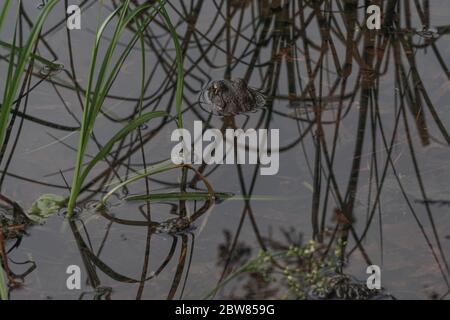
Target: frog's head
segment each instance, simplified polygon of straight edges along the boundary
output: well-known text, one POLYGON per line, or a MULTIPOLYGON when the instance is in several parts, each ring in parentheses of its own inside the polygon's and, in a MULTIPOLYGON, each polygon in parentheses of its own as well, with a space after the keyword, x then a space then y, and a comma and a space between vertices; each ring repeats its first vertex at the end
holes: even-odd
POLYGON ((228 91, 229 87, 229 86, 225 81, 221 80, 217 81, 215 81, 211 83, 207 90, 208 90, 208 96, 211 101, 214 101, 214 98, 221 96, 224 93, 228 91))

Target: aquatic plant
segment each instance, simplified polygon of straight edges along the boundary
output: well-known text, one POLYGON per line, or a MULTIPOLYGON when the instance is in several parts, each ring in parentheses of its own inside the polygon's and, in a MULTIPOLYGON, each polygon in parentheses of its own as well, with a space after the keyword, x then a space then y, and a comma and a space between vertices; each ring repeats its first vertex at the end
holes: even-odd
POLYGON ((0 264, 0 300, 8 300, 8 292, 6 282, 4 277, 4 273, 1 261, 0 264))
POLYGON ((144 4, 131 9, 127 0, 109 15, 107 19, 100 25, 96 33, 96 38, 92 51, 91 62, 89 70, 88 83, 85 97, 76 162, 68 205, 68 217, 72 216, 79 193, 85 180, 92 168, 108 154, 116 142, 122 139, 132 131, 154 118, 169 116, 166 112, 158 111, 143 113, 131 121, 122 129, 111 138, 109 142, 105 145, 101 149, 84 169, 83 162, 93 128, 108 93, 122 66, 135 44, 140 38, 142 32, 149 24, 157 12, 161 14, 172 33, 172 37, 176 48, 178 72, 176 102, 178 117, 178 125, 182 126, 181 110, 183 83, 183 72, 181 51, 176 34, 164 6, 166 1, 160 1, 156 4, 144 4), (118 59, 113 62, 113 55, 117 47, 120 36, 127 26, 146 12, 150 13, 141 24, 137 21, 138 29, 130 40, 118 59), (101 39, 106 28, 115 17, 119 17, 112 38, 103 57, 98 56, 101 39), (94 79, 97 69, 97 64, 101 61, 97 77, 94 79), (113 70, 108 70, 109 65, 114 65, 113 70))
POLYGON ((289 293, 284 298, 307 299, 308 291, 313 287, 318 288, 322 288, 327 281, 326 275, 334 271, 336 268, 335 258, 331 256, 327 256, 318 250, 318 244, 313 241, 309 241, 306 245, 290 245, 287 250, 278 251, 266 250, 268 251, 261 250, 257 256, 249 261, 243 266, 229 275, 213 290, 205 298, 213 297, 219 289, 225 286, 238 276, 247 273, 254 273, 259 275, 264 282, 281 281, 285 282, 289 293))
POLYGON ((214 288, 205 298, 211 298, 222 288, 239 276, 247 275, 251 279, 267 284, 273 283, 284 288, 281 298, 286 299, 341 299, 360 300, 392 298, 391 294, 386 294, 383 288, 376 290, 368 289, 366 283, 344 273, 339 266, 339 257, 331 253, 323 246, 311 240, 306 245, 296 244, 291 244, 287 250, 261 250, 257 256, 229 275, 214 288))
MULTIPOLYGON (((23 47, 21 48, 16 47, 16 39, 18 24, 18 18, 16 21, 10 55, 8 69, 4 83, 4 92, 2 102, 0 109, 0 154, 2 153, 4 148, 5 138, 11 111, 17 97, 20 85, 25 73, 26 66, 33 58, 33 49, 37 44, 42 27, 48 15, 57 3, 59 0, 50 0, 40 14, 35 22, 23 47)), ((0 33, 4 24, 12 3, 12 0, 6 0, 1 10, 0 19, 0 33)), ((20 10, 20 3, 19 1, 18 11, 20 10)))

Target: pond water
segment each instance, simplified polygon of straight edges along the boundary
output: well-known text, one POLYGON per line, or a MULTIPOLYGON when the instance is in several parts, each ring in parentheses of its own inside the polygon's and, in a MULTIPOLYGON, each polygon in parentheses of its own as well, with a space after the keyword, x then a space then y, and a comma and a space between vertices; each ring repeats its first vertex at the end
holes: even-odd
MULTIPOLYGON (((194 121, 201 120, 205 128, 279 129, 279 171, 273 175, 261 175, 258 164, 194 164, 215 191, 235 195, 222 201, 191 200, 125 201, 124 196, 180 191, 181 168, 148 177, 115 192, 102 213, 94 207, 116 182, 152 164, 168 159, 175 144, 170 138, 177 125, 172 117, 152 120, 117 143, 107 157, 92 170, 79 197, 74 221, 64 218, 64 209, 41 225, 30 227, 18 243, 6 240, 10 270, 16 274, 26 273, 21 287, 10 291, 10 299, 201 299, 208 295, 227 277, 264 250, 275 251, 312 240, 334 248, 339 239, 346 239, 342 271, 364 282, 367 278, 366 267, 370 264, 381 266, 381 285, 397 299, 449 298, 450 200, 450 104, 450 11, 447 1, 380 1, 384 7, 383 22, 388 26, 377 32, 364 29, 364 1, 355 1, 356 7, 344 6, 342 1, 327 1, 313 7, 310 1, 276 1, 174 0, 165 5, 179 38, 184 59, 183 126, 193 133, 194 121), (214 80, 240 78, 266 97, 266 106, 249 113, 223 117, 207 113, 198 103, 202 90, 214 80), (157 232, 153 225, 181 215, 193 217, 192 225, 182 233, 157 232), (73 264, 81 268, 82 290, 67 290, 67 268, 73 264), (435 29, 432 37, 424 36, 414 30, 435 29)), ((37 61, 27 101, 22 101, 18 109, 29 117, 16 117, 1 164, 1 193, 26 211, 43 193, 68 197, 76 156, 79 124, 82 118, 82 89, 87 87, 92 48, 98 26, 121 1, 76 1, 82 9, 81 30, 68 31, 65 25, 65 1, 58 3, 45 21, 37 54, 64 67, 57 72, 42 70, 37 61)), ((145 90, 142 106, 145 111, 164 110, 175 116, 176 86, 175 47, 163 19, 158 15, 144 31, 145 61, 145 90)), ((86 163, 130 119, 138 114, 143 66, 139 41, 127 58, 102 107, 85 158, 86 163)), ((242 273, 215 292, 214 298, 283 298, 290 290, 281 279, 268 283, 253 273, 242 273)), ((20 17, 24 36, 40 12, 39 1, 24 1, 20 17)), ((2 41, 11 42, 17 16, 13 7, 0 34, 2 41)), ((0 92, 2 98, 10 51, 0 46, 0 92)), ((114 55, 117 59, 135 33, 135 23, 122 33, 114 55)), ((189 170, 188 191, 207 190, 207 186, 189 170)), ((104 35, 99 56, 103 57, 114 33, 109 26, 104 35)))

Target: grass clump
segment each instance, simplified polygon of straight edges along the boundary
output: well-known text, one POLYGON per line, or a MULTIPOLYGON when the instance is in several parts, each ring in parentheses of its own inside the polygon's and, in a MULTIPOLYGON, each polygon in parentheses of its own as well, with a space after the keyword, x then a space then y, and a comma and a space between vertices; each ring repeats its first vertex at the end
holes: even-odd
MULTIPOLYGON (((1 107, 0 108, 0 150, 4 150, 5 139, 11 111, 17 97, 19 89, 21 83, 28 63, 32 60, 33 55, 33 50, 39 40, 39 35, 48 15, 57 3, 59 0, 50 0, 39 15, 32 28, 24 46, 21 48, 16 47, 16 39, 18 24, 18 19, 16 19, 16 25, 14 31, 13 44, 9 46, 11 51, 8 68, 4 84, 4 90, 1 107)), ((12 0, 6 0, 1 8, 0 19, 0 33, 5 23, 6 18, 13 2, 12 0)), ((17 15, 18 15, 21 3, 19 2, 17 15)))
POLYGON ((139 112, 138 117, 129 122, 126 126, 117 133, 113 137, 83 169, 83 161, 95 123, 106 97, 112 86, 124 62, 132 49, 141 36, 143 31, 158 12, 162 15, 171 33, 176 48, 178 73, 176 97, 176 108, 178 115, 178 125, 182 126, 181 108, 183 88, 183 70, 180 46, 173 26, 164 7, 166 1, 160 1, 154 4, 144 4, 130 9, 130 1, 127 0, 107 17, 107 18, 98 28, 94 45, 92 51, 91 61, 89 70, 88 83, 85 97, 83 113, 75 167, 70 195, 68 203, 68 218, 73 215, 77 199, 84 182, 92 168, 107 155, 115 144, 141 125, 155 118, 168 116, 166 112, 158 111, 143 113, 139 112), (134 21, 138 28, 117 60, 113 61, 113 55, 117 47, 120 36, 127 26, 134 21), (106 28, 115 18, 118 18, 111 40, 103 57, 99 57, 100 42, 106 28), (148 13, 143 22, 138 20, 144 13, 148 13), (101 64, 95 77, 98 62, 101 64), (109 71, 109 66, 113 66, 109 71))

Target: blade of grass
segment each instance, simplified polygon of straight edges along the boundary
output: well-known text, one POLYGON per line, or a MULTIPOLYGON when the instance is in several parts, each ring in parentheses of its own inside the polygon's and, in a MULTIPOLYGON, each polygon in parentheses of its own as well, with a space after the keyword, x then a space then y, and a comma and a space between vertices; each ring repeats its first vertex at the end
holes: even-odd
POLYGON ((107 193, 102 199, 99 208, 103 207, 106 203, 109 198, 118 190, 129 184, 151 175, 168 171, 174 169, 179 168, 184 166, 182 165, 175 165, 170 159, 144 169, 144 173, 138 173, 134 175, 126 180, 118 184, 107 193))
MULTIPOLYGON (((31 58, 47 66, 52 69, 57 69, 61 66, 59 64, 55 63, 44 58, 37 54, 31 53, 31 58)), ((23 48, 17 47, 4 41, 0 40, 0 46, 1 46, 12 51, 12 50, 16 50, 20 52, 22 52, 23 48)))
MULTIPOLYGON (((8 69, 5 84, 3 102, 5 101, 9 90, 9 86, 12 84, 12 80, 14 69, 16 57, 16 46, 15 46, 17 38, 17 31, 19 19, 19 8, 16 14, 16 21, 14 29, 13 38, 13 47, 9 59, 8 69)), ((3 103, 2 103, 0 111, 0 164, 3 158, 3 154, 7 148, 3 144, 3 142, 6 138, 6 130, 7 130, 6 126, 9 120, 10 116, 8 110, 6 110, 7 106, 3 103)), ((12 106, 8 109, 12 110, 12 106)))
MULTIPOLYGON (((8 77, 5 83, 4 96, 2 103, 2 107, 0 111, 0 147, 3 148, 4 140, 8 122, 10 117, 10 112, 16 98, 17 92, 21 82, 21 80, 25 71, 25 67, 30 60, 32 55, 32 50, 39 38, 39 34, 48 15, 57 3, 59 0, 50 0, 39 15, 31 30, 25 45, 18 55, 17 65, 13 68, 15 53, 10 61, 11 75, 8 70, 8 77)), ((3 10, 0 16, 0 30, 4 22, 9 6, 9 1, 4 5, 3 10)), ((14 42, 13 46, 15 46, 15 38, 14 42)), ((12 52, 15 52, 14 47, 12 52)))
MULTIPOLYGON (((192 200, 190 201, 199 200, 207 200, 211 198, 210 192, 170 192, 168 193, 163 193, 147 195, 147 194, 143 195, 139 195, 131 196, 125 198, 126 201, 147 201, 154 202, 158 201, 185 200, 192 200)), ((212 195, 217 200, 225 200, 234 196, 232 195, 234 194, 217 192, 212 195)))
POLYGON ((0 15, 0 32, 1 32, 3 25, 3 24, 5 20, 10 7, 12 3, 12 0, 6 0, 2 8, 0 15))
MULTIPOLYGON (((183 94, 184 76, 183 57, 183 53, 178 39, 178 36, 169 16, 164 6, 163 5, 159 11, 164 19, 167 26, 170 32, 175 47, 176 53, 177 74, 176 97, 177 124, 179 129, 183 128, 182 109, 181 111, 182 105, 183 94)), ((180 188, 183 193, 186 189, 187 177, 187 168, 182 168, 180 188)), ((159 0, 161 4, 165 1, 159 0)))
POLYGON ((115 134, 113 138, 109 140, 107 144, 101 149, 89 163, 83 171, 80 178, 83 182, 87 176, 94 166, 106 156, 111 150, 115 143, 126 137, 129 133, 137 128, 141 125, 155 118, 159 117, 163 117, 169 115, 165 112, 161 111, 156 111, 154 112, 149 112, 142 115, 139 118, 135 119, 129 123, 117 133, 115 134))
MULTIPOLYGON (((145 194, 139 195, 135 195, 124 198, 124 200, 129 201, 148 201, 173 200, 207 200, 211 195, 207 192, 168 192, 162 193, 149 195, 145 194)), ((213 196, 214 196, 216 200, 221 201, 225 200, 230 201, 241 201, 245 200, 258 201, 286 201, 294 199, 289 197, 278 197, 262 195, 253 195, 249 196, 235 195, 233 193, 221 192, 214 192, 213 196)))
POLYGON ((3 268, 1 262, 0 263, 0 299, 3 300, 8 300, 8 292, 6 282, 4 277, 4 273, 3 268))
MULTIPOLYGON (((181 111, 183 95, 184 75, 183 59, 183 55, 180 43, 179 44, 178 36, 169 16, 164 6, 161 6, 161 8, 159 11, 163 17, 168 28, 171 34, 172 40, 173 40, 176 52, 177 75, 176 98, 176 109, 178 117, 178 127, 181 128, 183 127, 182 114, 182 109, 181 111)), ((165 1, 160 0, 160 3, 163 3, 165 1)))

